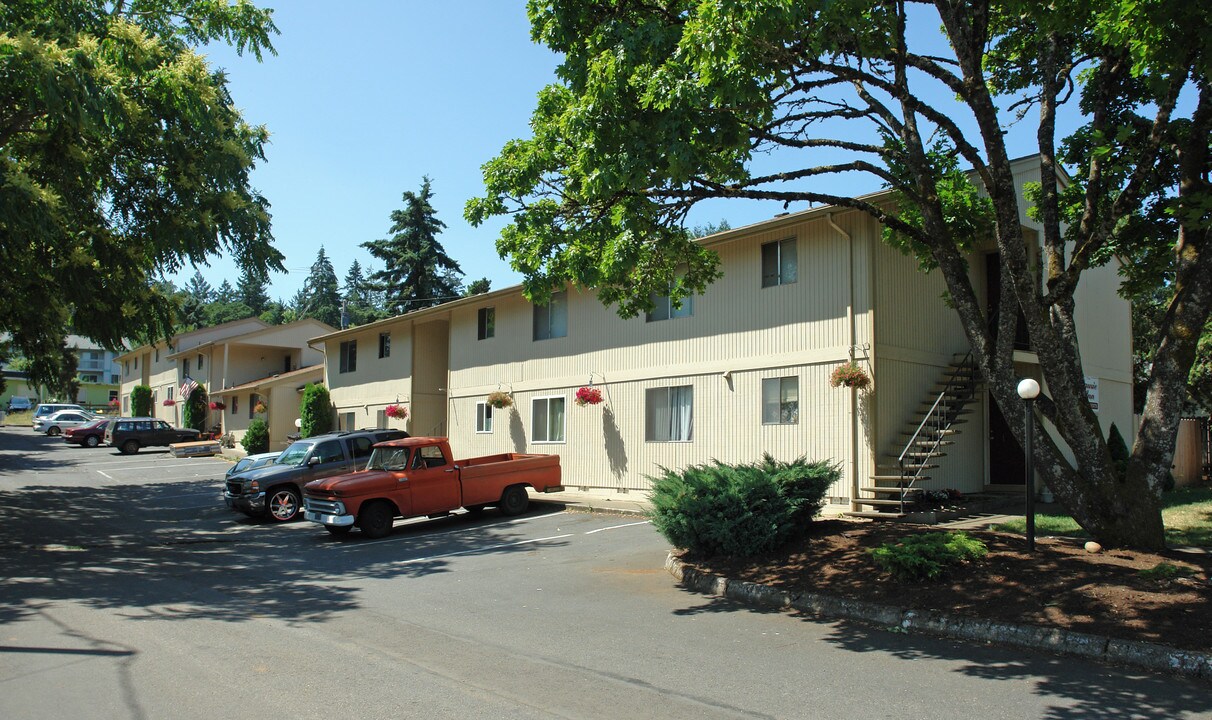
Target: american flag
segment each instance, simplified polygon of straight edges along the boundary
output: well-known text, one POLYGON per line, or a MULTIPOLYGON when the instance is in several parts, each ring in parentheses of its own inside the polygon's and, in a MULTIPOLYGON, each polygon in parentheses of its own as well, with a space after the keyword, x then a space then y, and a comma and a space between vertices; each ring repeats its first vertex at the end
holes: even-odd
POLYGON ((193 391, 198 387, 197 382, 187 375, 180 388, 181 399, 188 400, 193 391))

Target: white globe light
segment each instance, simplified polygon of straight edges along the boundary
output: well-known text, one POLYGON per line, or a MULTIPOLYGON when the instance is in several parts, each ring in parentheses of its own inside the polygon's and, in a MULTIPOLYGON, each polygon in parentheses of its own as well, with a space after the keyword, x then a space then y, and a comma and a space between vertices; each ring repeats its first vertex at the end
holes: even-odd
POLYGON ((1036 398, 1040 392, 1040 388, 1039 384, 1036 380, 1029 378, 1021 380, 1017 387, 1018 395, 1025 400, 1031 400, 1036 398))
POLYGON ((296 429, 301 429, 301 419, 296 419, 294 422, 296 429))

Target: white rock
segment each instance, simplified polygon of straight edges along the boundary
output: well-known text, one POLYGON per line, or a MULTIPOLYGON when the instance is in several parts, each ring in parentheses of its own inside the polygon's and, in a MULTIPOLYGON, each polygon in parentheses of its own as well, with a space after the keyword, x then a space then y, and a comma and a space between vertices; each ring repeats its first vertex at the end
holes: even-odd
POLYGON ((1102 546, 1098 543, 1094 541, 1087 541, 1084 546, 1086 551, 1092 553, 1097 553, 1102 551, 1102 546))

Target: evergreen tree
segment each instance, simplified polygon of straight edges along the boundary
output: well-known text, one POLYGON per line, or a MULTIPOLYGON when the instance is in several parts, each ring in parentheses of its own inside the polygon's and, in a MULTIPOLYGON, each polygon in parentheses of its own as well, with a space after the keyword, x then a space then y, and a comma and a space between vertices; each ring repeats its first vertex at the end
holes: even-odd
POLYGON ((264 311, 270 303, 270 299, 266 291, 269 281, 268 273, 251 266, 244 266, 237 284, 237 299, 250 308, 253 313, 258 315, 264 311))
POLYGON ((214 299, 215 291, 199 270, 195 270, 194 274, 186 283, 183 289, 186 294, 200 306, 203 306, 209 303, 214 299))
POLYGON ((489 292, 491 285, 491 281, 485 277, 474 281, 473 281, 467 285, 464 291, 464 296, 472 296, 489 292))
POLYGON ((373 303, 373 293, 359 263, 356 259, 351 265, 343 283, 342 292, 342 297, 345 303, 346 326, 354 326, 364 324, 378 318, 373 303))
POLYGON ((341 300, 335 271, 322 246, 302 288, 295 298, 294 305, 297 320, 307 317, 314 318, 335 327, 340 327, 341 313, 341 300))
POLYGON ((362 244, 375 257, 385 263, 385 269, 371 274, 374 287, 384 293, 384 309, 390 313, 403 313, 435 305, 459 295, 459 280, 463 274, 458 263, 447 256, 437 237, 445 226, 436 216, 432 203, 431 179, 424 177, 419 194, 407 190, 403 194, 404 207, 391 213, 391 238, 369 241, 362 244))
POLYGON ((232 286, 229 281, 225 279, 218 289, 215 292, 211 299, 212 303, 230 303, 238 300, 236 291, 232 286))

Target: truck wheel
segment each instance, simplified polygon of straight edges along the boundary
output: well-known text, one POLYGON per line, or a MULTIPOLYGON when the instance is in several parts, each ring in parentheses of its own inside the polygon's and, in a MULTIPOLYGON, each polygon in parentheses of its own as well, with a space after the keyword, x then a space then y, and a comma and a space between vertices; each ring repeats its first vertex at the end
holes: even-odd
POLYGON ((385 537, 390 534, 393 526, 394 514, 390 506, 383 502, 374 502, 362 507, 358 515, 357 524, 364 535, 371 539, 377 539, 385 537))
POLYGON ((348 534, 352 529, 352 525, 339 526, 326 525, 325 528, 329 533, 335 536, 343 536, 348 534))
POLYGON ((501 500, 498 506, 502 514, 509 516, 518 515, 522 513, 527 509, 529 501, 525 487, 520 485, 517 485, 506 488, 502 495, 501 500))
POLYGON ((90 448, 94 448, 98 447, 99 443, 99 438, 95 435, 90 435, 85 438, 85 445, 90 448))
POLYGON ((139 449, 139 445, 138 441, 131 439, 122 444, 121 451, 124 454, 136 454, 139 449))
POLYGON ((270 491, 266 505, 270 518, 276 522, 288 522, 297 518, 299 514, 301 503, 298 492, 291 487, 280 487, 270 491))

